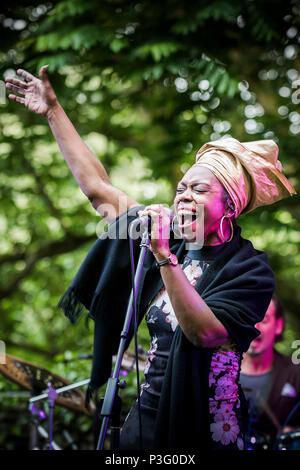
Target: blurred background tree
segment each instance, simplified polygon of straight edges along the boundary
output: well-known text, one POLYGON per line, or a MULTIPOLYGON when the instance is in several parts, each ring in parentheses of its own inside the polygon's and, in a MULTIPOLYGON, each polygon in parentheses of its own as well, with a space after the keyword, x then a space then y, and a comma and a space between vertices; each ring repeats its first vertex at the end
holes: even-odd
MULTIPOLYGON (((299 34, 300 2, 277 0, 196 0, 192 2, 172 0, 162 2, 117 0, 55 0, 50 2, 24 1, 2 5, 0 15, 1 46, 0 65, 2 78, 15 74, 19 67, 36 74, 42 65, 49 64, 49 76, 59 99, 78 131, 106 168, 113 183, 142 203, 172 203, 176 183, 194 160, 196 151, 206 142, 230 135, 242 141, 272 139, 278 143, 285 174, 299 191, 300 77, 299 34)), ((90 353, 92 346, 92 328, 86 330, 82 323, 72 328, 55 306, 99 232, 100 218, 78 188, 61 155, 44 118, 5 98, 5 87, 1 81, 0 150, 0 185, 2 208, 0 215, 0 278, 1 339, 5 341, 7 352, 34 362, 73 381, 89 377, 90 363, 76 360, 77 353, 90 353)), ((251 239, 256 248, 267 251, 277 282, 277 291, 286 309, 288 321, 284 342, 277 348, 290 355, 292 342, 299 337, 299 310, 300 220, 299 197, 295 196, 268 207, 259 208, 245 218, 239 217, 244 237, 251 239)), ((9 430, 0 429, 0 445, 6 449, 27 444, 19 435, 26 423, 14 424, 9 430)), ((12 399, 8 391, 16 388, 0 377, 1 414, 11 406, 20 407, 20 399, 12 399)), ((134 377, 131 373, 125 395, 125 410, 135 393, 134 377)), ((142 326, 139 342, 148 349, 147 330, 142 326)), ((89 428, 88 418, 82 418, 78 430, 86 433, 89 428)), ((65 413, 66 421, 73 422, 72 412, 65 413)))

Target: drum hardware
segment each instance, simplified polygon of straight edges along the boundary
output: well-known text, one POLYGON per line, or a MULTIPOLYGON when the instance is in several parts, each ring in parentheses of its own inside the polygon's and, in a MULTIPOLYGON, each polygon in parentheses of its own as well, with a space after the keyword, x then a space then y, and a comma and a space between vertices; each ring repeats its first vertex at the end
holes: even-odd
POLYGON ((68 431, 67 430, 63 430, 63 435, 65 438, 68 444, 66 448, 70 448, 72 450, 78 450, 78 447, 72 438, 72 437, 68 431))
POLYGON ((296 429, 294 430, 289 432, 283 433, 278 436, 278 450, 300 450, 300 429, 296 429))
POLYGON ((29 448, 33 450, 34 450, 38 449, 37 445, 38 441, 38 428, 42 420, 46 419, 46 415, 44 411, 40 408, 40 404, 38 403, 36 404, 32 404, 29 406, 30 416, 30 437, 29 448))
MULTIPOLYGON (((49 448, 49 435, 46 429, 41 425, 41 421, 46 418, 46 413, 38 407, 39 401, 30 405, 30 410, 35 426, 36 431, 40 437, 47 441, 47 446, 44 446, 42 449, 49 448)), ((67 430, 63 430, 63 435, 67 443, 67 449, 68 447, 74 450, 78 450, 77 446, 74 442, 71 436, 67 430)), ((53 439, 52 442, 52 446, 53 450, 63 450, 53 439)), ((36 446, 32 446, 30 450, 43 450, 36 446)))
MULTIPOLYGON (((47 439, 48 443, 47 448, 53 450, 62 450, 60 446, 53 440, 53 426, 54 408, 55 404, 90 415, 95 412, 95 405, 91 401, 89 411, 85 406, 85 394, 78 388, 89 383, 89 379, 83 380, 73 384, 69 381, 41 367, 26 360, 7 354, 6 355, 6 364, 0 364, 0 371, 6 378, 27 390, 25 391, 12 392, 14 396, 30 397, 29 401, 30 423, 30 433, 29 448, 33 450, 39 449, 38 442, 39 437, 47 439), (48 433, 41 424, 41 423, 47 416, 40 406, 40 402, 45 399, 48 399, 49 406, 48 429, 48 433)), ((122 366, 122 375, 126 375, 134 369, 135 361, 135 353, 128 351, 124 354, 122 366)), ((68 431, 64 430, 63 434, 68 443, 68 447, 75 450, 77 447, 68 431)), ((138 359, 141 367, 145 366, 146 362, 146 356, 140 347, 139 350, 138 359)), ((91 359, 93 355, 87 354, 77 359, 91 359)), ((113 357, 114 363, 117 357, 113 357)), ((1 392, 1 394, 6 394, 6 392, 1 392)))
MULTIPOLYGON (((29 448, 34 449, 38 448, 38 438, 40 434, 39 430, 41 429, 40 423, 46 416, 42 409, 40 408, 39 403, 42 399, 48 398, 50 407, 49 419, 51 424, 53 416, 52 402, 55 404, 77 411, 82 412, 90 416, 93 414, 95 407, 93 403, 90 404, 90 408, 88 411, 85 406, 85 394, 77 388, 89 383, 89 379, 84 380, 74 384, 67 380, 55 374, 28 361, 6 354, 6 364, 0 364, 0 372, 8 379, 29 391, 29 400, 30 422, 30 429, 29 448), (50 391, 50 385, 52 389, 52 395, 50 391)), ((54 443, 51 433, 47 434, 50 445, 54 450, 59 449, 58 445, 54 443)), ((69 444, 72 440, 70 437, 69 444)))
POLYGON ((248 436, 246 437, 245 450, 271 450, 272 448, 272 444, 271 439, 269 435, 256 434, 252 433, 248 438, 248 436))
MULTIPOLYGON (((300 448, 300 442, 299 438, 295 436, 295 432, 297 434, 300 430, 300 429, 295 429, 290 432, 284 432, 284 431, 290 422, 291 419, 296 412, 300 406, 300 400, 299 400, 289 413, 282 426, 281 427, 280 431, 281 431, 278 435, 276 441, 274 445, 273 450, 277 450, 277 449, 279 445, 280 441, 284 440, 284 437, 289 438, 290 438, 292 443, 295 439, 296 438, 298 441, 298 445, 296 442, 296 445, 292 445, 291 450, 299 450, 300 448)), ((283 450, 287 450, 286 444, 280 449, 283 450)))
MULTIPOLYGON (((273 445, 272 442, 272 436, 268 434, 260 432, 257 432, 253 426, 257 420, 255 409, 255 399, 256 399, 272 423, 279 433, 280 428, 280 424, 274 413, 270 408, 266 400, 262 395, 260 390, 256 392, 255 398, 251 396, 248 400, 249 420, 247 433, 245 438, 246 450, 271 450, 273 445)), ((243 387, 243 392, 252 392, 252 389, 247 388, 243 387)))
POLYGON ((77 383, 66 386, 56 389, 52 385, 50 381, 48 384, 48 388, 47 392, 37 396, 30 398, 29 402, 31 407, 31 404, 46 398, 48 399, 49 407, 50 411, 49 412, 49 430, 48 437, 49 435, 48 442, 48 450, 55 450, 53 446, 53 426, 54 410, 55 402, 59 394, 80 387, 80 386, 88 384, 90 380, 86 379, 77 383))
MULTIPOLYGON (((30 391, 32 396, 43 394, 43 398, 48 397, 43 392, 48 389, 48 384, 51 383, 52 387, 60 391, 59 395, 56 400, 56 404, 69 408, 69 409, 82 412, 88 415, 92 415, 93 409, 87 410, 85 406, 85 395, 82 391, 77 389, 80 385, 71 383, 70 381, 26 360, 7 354, 6 355, 6 364, 0 364, 0 372, 8 379, 29 391, 30 391), (72 388, 68 386, 73 385, 72 388)), ((82 385, 89 382, 89 380, 78 382, 82 385)))
MULTIPOLYGON (((57 394, 60 394, 69 390, 71 390, 87 384, 89 383, 90 379, 85 379, 85 380, 66 386, 60 388, 56 390, 57 394)), ((44 399, 48 397, 48 392, 44 392, 43 394, 30 398, 30 403, 33 403, 40 400, 44 399)), ((52 388, 51 382, 50 385, 52 388)))
MULTIPOLYGON (((31 442, 30 449, 33 450, 40 450, 37 444, 38 439, 37 438, 37 434, 48 441, 49 439, 49 435, 47 431, 42 427, 41 422, 42 420, 46 419, 46 415, 44 411, 39 407, 39 402, 28 405, 31 415, 31 421, 33 425, 31 428, 31 434, 30 438, 31 442)), ((52 446, 54 450, 62 450, 56 443, 56 442, 52 440, 52 446)))
MULTIPOLYGON (((47 431, 40 425, 37 428, 37 430, 40 436, 46 440, 49 441, 49 436, 47 431)), ((62 448, 60 446, 59 447, 55 441, 52 441, 52 444, 53 450, 62 450, 62 448)), ((36 448, 31 449, 34 450, 41 450, 37 448, 36 448)))

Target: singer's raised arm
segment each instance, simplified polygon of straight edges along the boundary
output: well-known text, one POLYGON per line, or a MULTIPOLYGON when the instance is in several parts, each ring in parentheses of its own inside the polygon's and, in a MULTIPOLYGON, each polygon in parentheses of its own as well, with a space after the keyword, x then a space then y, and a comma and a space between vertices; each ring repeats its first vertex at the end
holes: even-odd
POLYGON ((11 77, 6 77, 6 88, 14 92, 9 95, 10 99, 25 105, 29 109, 38 114, 44 115, 47 119, 53 134, 68 165, 76 181, 93 206, 108 222, 112 222, 118 215, 132 207, 139 205, 139 203, 114 186, 113 186, 103 165, 88 147, 78 133, 60 104, 50 83, 47 76, 47 66, 43 66, 39 73, 39 78, 34 77, 33 75, 23 69, 19 69, 17 73, 23 80, 16 79, 11 77))

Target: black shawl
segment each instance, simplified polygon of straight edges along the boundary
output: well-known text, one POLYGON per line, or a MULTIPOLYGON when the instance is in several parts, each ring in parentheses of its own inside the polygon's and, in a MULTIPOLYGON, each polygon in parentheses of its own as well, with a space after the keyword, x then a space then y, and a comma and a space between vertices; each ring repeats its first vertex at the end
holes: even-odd
MULTIPOLYGON (((122 214, 110 225, 105 233, 94 243, 71 284, 60 300, 59 306, 73 324, 84 311, 95 321, 93 363, 89 392, 93 391, 106 382, 111 373, 112 355, 116 354, 127 307, 131 286, 131 273, 129 253, 129 241, 125 238, 128 226, 143 206, 138 206, 122 214), (108 238, 115 232, 116 239, 108 238)), ((275 286, 274 276, 265 253, 254 248, 251 242, 242 238, 240 227, 234 223, 234 238, 222 248, 194 287, 227 330, 230 336, 241 352, 246 351, 253 339, 260 334, 254 325, 262 320, 270 302, 275 286)), ((175 331, 172 343, 160 400, 156 424, 156 448, 199 447, 199 438, 204 446, 208 435, 208 378, 212 349, 194 347, 186 338, 178 325, 175 331)), ((137 301, 140 323, 149 303, 164 284, 157 268, 153 254, 149 250, 146 255, 140 283, 141 289, 137 301)), ((181 262, 185 253, 185 242, 175 238, 172 231, 170 237, 170 248, 181 262)), ((133 241, 135 266, 140 252, 139 239, 133 241)), ((127 347, 133 335, 133 324, 128 334, 127 347)))

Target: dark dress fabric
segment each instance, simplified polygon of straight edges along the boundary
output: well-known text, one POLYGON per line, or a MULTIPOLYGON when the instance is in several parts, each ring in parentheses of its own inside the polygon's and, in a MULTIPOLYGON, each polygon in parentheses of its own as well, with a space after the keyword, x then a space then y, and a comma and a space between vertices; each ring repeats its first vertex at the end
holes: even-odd
MULTIPOLYGON (((88 391, 88 395, 96 390, 110 377, 112 357, 117 351, 131 287, 131 272, 128 240, 125 236, 130 222, 137 216, 137 211, 145 206, 137 206, 116 219, 92 247, 71 284, 61 299, 59 306, 71 321, 75 322, 80 315, 85 312, 95 321, 92 375, 88 391)), ((194 287, 227 330, 231 339, 240 353, 247 350, 251 342, 259 333, 254 325, 262 320, 269 304, 275 287, 274 276, 265 253, 255 249, 249 241, 241 238, 241 229, 234 222, 234 235, 231 241, 222 246, 201 277, 196 282, 194 287)), ((154 449, 205 448, 211 443, 209 403, 209 377, 214 350, 207 348, 197 348, 188 341, 178 325, 173 334, 168 357, 155 422, 154 449)), ((140 290, 137 298, 138 322, 140 323, 151 301, 164 285, 152 253, 148 251, 145 257, 140 283, 140 290)), ((181 264, 186 254, 185 241, 176 238, 171 230, 170 235, 170 250, 176 253, 181 264)), ((139 239, 133 241, 134 260, 136 266, 140 250, 139 239)), ((126 343, 128 347, 133 335, 133 325, 131 325, 126 343)), ((204 251, 214 247, 203 247, 204 251)))
MULTIPOLYGON (((241 399, 238 381, 242 354, 231 351, 233 345, 227 344, 228 351, 224 351, 225 347, 215 349, 212 359, 209 376, 209 383, 210 443, 210 450, 242 450, 244 446, 244 431, 242 423, 245 418, 242 414, 241 399)), ((140 401, 141 407, 142 431, 142 448, 149 450, 154 448, 154 434, 156 417, 164 376, 174 332, 177 327, 178 322, 167 292, 164 286, 152 301, 146 313, 146 321, 151 339, 147 362, 144 370, 145 380, 141 387, 140 401)), ((189 251, 185 257, 181 266, 190 283, 194 286, 221 247, 222 246, 211 247, 209 254, 205 250, 189 251)), ((138 404, 136 400, 127 417, 121 431, 120 450, 138 450, 140 445, 138 404)))
MULTIPOLYGON (((176 317, 173 310, 165 286, 157 294, 151 302, 145 314, 148 330, 151 338, 147 361, 144 372, 145 381, 141 386, 141 394, 140 398, 142 413, 142 438, 143 449, 152 449, 154 444, 154 428, 161 391, 164 376, 174 332, 178 324, 176 317)), ((138 406, 136 401, 127 416, 121 431, 121 450, 131 450, 138 449, 140 444, 139 427, 138 406)), ((181 266, 190 281, 195 283, 209 263, 203 260, 199 255, 199 251, 193 250, 185 256, 184 260, 181 266)))

